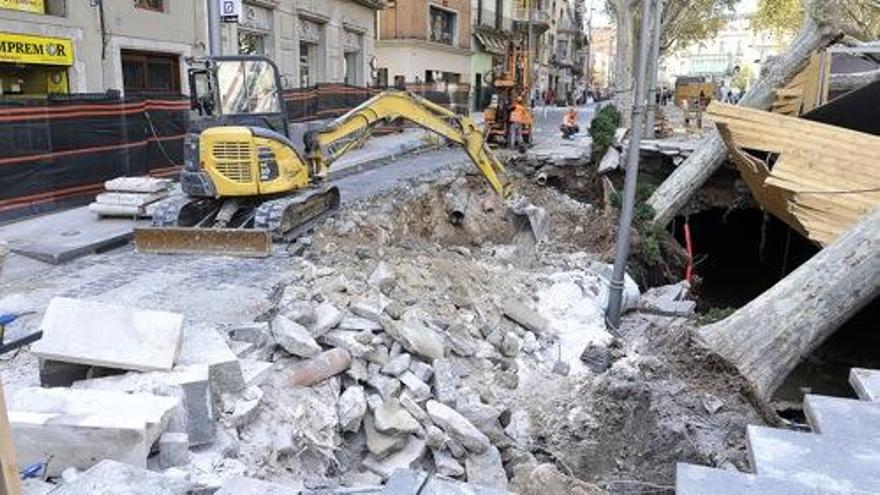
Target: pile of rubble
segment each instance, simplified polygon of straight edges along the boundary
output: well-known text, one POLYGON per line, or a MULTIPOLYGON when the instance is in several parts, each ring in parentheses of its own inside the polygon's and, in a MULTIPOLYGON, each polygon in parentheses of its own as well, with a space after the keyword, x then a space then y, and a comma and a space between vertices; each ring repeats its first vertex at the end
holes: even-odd
MULTIPOLYGON (((355 487, 367 493, 395 483, 438 483, 445 493, 465 489, 470 493, 601 493, 601 488, 582 479, 604 480, 613 468, 600 472, 583 469, 582 452, 614 445, 604 458, 653 451, 649 439, 642 450, 619 446, 614 424, 604 425, 594 413, 623 418, 605 407, 620 399, 620 378, 652 380, 663 366, 641 354, 651 344, 631 349, 605 331, 604 316, 610 267, 601 261, 612 238, 599 230, 602 214, 551 189, 521 183, 533 202, 546 206, 553 229, 535 253, 523 260, 514 239, 516 222, 476 177, 449 174, 346 209, 309 237, 287 247, 292 257, 272 257, 291 273, 272 295, 272 307, 254 321, 231 324, 184 324, 184 315, 61 298, 53 299, 43 319, 44 338, 31 351, 40 358, 41 386, 13 391, 9 413, 16 441, 22 466, 43 462, 47 477, 76 494, 106 483, 142 483, 156 487, 154 493, 217 492, 340 493, 355 487), (452 199, 463 216, 451 225, 446 206, 452 199), (579 466, 577 480, 567 465, 579 466)), ((693 309, 683 285, 654 291, 640 301, 638 288, 628 279, 625 306, 662 314, 685 314, 693 309)), ((669 394, 669 384, 656 389, 669 394)))

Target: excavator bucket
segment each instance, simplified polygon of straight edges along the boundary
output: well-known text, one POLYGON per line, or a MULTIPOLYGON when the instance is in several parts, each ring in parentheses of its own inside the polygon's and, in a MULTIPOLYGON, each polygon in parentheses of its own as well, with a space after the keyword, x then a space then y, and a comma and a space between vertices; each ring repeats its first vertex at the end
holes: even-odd
POLYGON ((214 228, 208 229, 177 227, 143 227, 134 229, 135 246, 138 252, 164 254, 210 254, 247 257, 267 257, 271 252, 272 240, 268 231, 261 229, 224 229, 214 228))
POLYGON ((548 223, 546 212, 543 208, 536 206, 529 202, 523 197, 519 197, 510 202, 510 208, 513 213, 521 218, 519 229, 529 231, 535 244, 543 239, 547 229, 548 223))

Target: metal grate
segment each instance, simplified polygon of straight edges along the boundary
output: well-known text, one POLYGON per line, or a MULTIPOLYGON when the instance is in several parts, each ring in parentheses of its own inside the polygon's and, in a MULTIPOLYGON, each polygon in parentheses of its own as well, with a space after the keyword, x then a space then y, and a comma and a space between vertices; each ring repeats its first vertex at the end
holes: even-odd
POLYGON ((213 156, 215 160, 217 172, 230 180, 242 183, 248 183, 253 181, 251 160, 252 154, 250 143, 246 142, 221 142, 213 144, 213 156))

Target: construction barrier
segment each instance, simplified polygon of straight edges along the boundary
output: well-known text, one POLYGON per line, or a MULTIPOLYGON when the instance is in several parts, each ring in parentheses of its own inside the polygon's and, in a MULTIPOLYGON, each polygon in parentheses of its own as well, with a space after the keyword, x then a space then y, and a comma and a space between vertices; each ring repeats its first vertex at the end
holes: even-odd
POLYGON ((176 174, 182 161, 183 139, 189 123, 189 99, 182 95, 165 95, 154 97, 121 97, 110 94, 81 94, 67 96, 61 95, 38 99, 0 99, 0 185, 0 221, 49 211, 60 207, 85 204, 103 189, 103 182, 116 177, 144 175, 167 176, 176 174))

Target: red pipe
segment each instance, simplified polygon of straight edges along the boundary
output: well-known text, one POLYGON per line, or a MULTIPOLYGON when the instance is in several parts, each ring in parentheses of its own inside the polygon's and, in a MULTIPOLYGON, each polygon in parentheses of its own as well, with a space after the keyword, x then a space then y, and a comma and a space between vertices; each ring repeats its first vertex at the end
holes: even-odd
POLYGON ((693 246, 691 232, 688 220, 686 220, 684 224, 684 230, 685 240, 687 255, 687 264, 685 273, 685 277, 686 281, 690 284, 692 282, 694 265, 693 267, 693 246))

